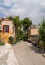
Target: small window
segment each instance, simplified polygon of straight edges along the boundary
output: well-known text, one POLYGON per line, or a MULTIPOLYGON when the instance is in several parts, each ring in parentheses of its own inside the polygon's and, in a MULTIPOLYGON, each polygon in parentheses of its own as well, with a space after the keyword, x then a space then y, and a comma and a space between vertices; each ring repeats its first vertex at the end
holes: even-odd
POLYGON ((8 25, 4 25, 3 28, 3 32, 6 33, 4 32, 9 33, 9 26, 8 25))

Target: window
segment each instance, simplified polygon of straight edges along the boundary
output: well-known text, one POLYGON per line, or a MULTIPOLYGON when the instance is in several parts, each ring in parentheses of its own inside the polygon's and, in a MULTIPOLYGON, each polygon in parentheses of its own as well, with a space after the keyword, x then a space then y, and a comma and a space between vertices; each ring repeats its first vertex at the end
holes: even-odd
POLYGON ((7 25, 3 25, 3 32, 6 33, 4 32, 9 33, 9 26, 7 25))

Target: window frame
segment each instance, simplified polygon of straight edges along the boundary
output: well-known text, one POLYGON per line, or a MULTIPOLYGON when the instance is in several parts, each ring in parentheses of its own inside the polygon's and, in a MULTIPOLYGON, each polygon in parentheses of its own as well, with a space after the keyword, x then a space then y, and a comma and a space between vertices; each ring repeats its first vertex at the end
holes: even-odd
POLYGON ((3 33, 9 33, 9 25, 3 25, 3 33), (4 27, 7 26, 8 26, 8 31, 6 31, 8 32, 4 31, 4 27))

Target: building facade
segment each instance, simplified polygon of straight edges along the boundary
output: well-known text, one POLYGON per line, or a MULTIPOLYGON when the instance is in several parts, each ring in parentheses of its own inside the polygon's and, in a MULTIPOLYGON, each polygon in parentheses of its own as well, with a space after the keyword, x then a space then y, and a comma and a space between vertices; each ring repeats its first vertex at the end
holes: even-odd
POLYGON ((8 43, 9 38, 11 35, 14 39, 15 37, 15 29, 13 21, 8 19, 4 19, 0 20, 0 40, 6 43, 8 43))
POLYGON ((28 30, 28 40, 31 41, 36 42, 40 39, 38 38, 39 32, 39 28, 34 25, 31 25, 28 30))

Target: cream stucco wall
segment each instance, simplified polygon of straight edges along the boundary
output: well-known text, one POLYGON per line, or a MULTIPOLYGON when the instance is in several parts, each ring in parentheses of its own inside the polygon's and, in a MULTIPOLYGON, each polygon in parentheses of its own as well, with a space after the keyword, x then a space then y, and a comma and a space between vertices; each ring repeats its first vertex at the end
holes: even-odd
POLYGON ((8 42, 8 38, 11 36, 14 37, 15 35, 15 31, 13 31, 13 27, 14 27, 13 21, 9 21, 6 20, 2 21, 1 25, 2 29, 1 27, 2 31, 1 34, 1 38, 6 44, 8 42), (3 25, 9 25, 9 33, 5 33, 7 32, 3 33, 3 25))
POLYGON ((39 31, 38 33, 39 29, 37 28, 33 29, 31 29, 31 35, 38 35, 39 31))

